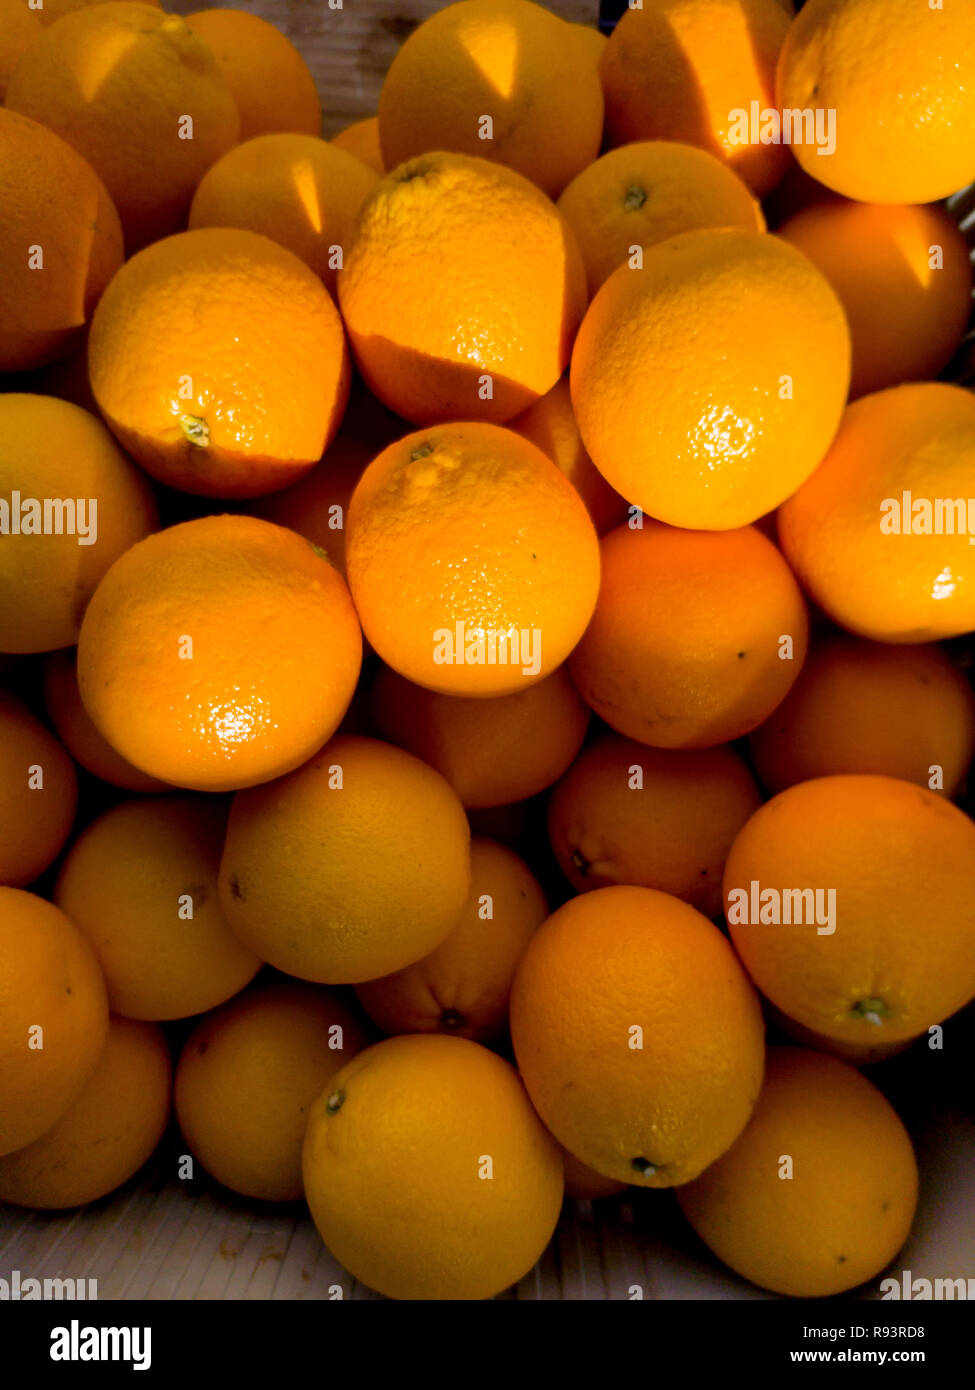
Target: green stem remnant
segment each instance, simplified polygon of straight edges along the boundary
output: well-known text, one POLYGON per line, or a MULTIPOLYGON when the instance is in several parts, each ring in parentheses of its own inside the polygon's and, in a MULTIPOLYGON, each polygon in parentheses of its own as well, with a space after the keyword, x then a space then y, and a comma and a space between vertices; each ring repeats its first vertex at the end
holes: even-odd
POLYGON ((339 1110, 344 1102, 345 1097, 343 1091, 335 1091, 329 1095, 325 1104, 326 1112, 330 1115, 335 1115, 339 1110))
POLYGON ((882 999, 875 997, 870 997, 861 1000, 853 1006, 852 1012, 859 1015, 866 1021, 875 1026, 880 1026, 888 1011, 886 1004, 882 999))
POLYGON ((628 211, 636 211, 641 209, 644 205, 647 197, 646 192, 641 186, 633 185, 627 189, 624 199, 624 208, 628 211))
POLYGON ((637 1157, 631 1160, 631 1167, 643 1176, 648 1177, 655 1175, 657 1171, 657 1166, 644 1157, 637 1157))
POLYGON ((186 439, 193 445, 203 448, 208 447, 210 442, 209 429, 206 420, 201 417, 189 415, 182 415, 179 419, 179 426, 186 439))

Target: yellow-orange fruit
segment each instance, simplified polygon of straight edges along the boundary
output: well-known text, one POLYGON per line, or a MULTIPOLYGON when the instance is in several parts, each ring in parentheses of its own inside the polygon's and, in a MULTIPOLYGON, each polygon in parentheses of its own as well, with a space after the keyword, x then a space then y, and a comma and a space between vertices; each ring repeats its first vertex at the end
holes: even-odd
POLYGON ((240 141, 246 141, 261 135, 277 132, 298 132, 318 137, 321 127, 321 105, 313 76, 301 54, 280 28, 260 16, 235 9, 205 9, 186 16, 186 24, 212 50, 232 94, 240 116, 240 141))
POLYGON ((18 887, 31 883, 52 863, 67 841, 75 816, 78 791, 75 766, 63 747, 18 698, 0 688, 0 863, 0 884, 18 887))

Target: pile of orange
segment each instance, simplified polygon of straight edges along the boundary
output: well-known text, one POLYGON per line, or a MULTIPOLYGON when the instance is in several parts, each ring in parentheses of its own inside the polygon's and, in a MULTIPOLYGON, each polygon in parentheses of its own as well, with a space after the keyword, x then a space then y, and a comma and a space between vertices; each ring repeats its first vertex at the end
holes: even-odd
POLYGON ((975 399, 960 366, 971 301, 971 260, 952 197, 975 178, 975 10, 893 1, 663 0, 628 9, 608 38, 529 0, 456 0, 417 25, 392 60, 375 110, 343 129, 298 48, 268 20, 226 8, 179 16, 160 3, 0 0, 0 1203, 62 1211, 99 1199, 135 1177, 175 1116, 192 1161, 243 1199, 306 1203, 325 1244, 353 1278, 394 1299, 489 1299, 528 1274, 550 1242, 563 1204, 664 1187, 717 1259, 764 1290, 810 1298, 871 1286, 905 1244, 925 1178, 885 1078, 922 1076, 975 994, 975 399))

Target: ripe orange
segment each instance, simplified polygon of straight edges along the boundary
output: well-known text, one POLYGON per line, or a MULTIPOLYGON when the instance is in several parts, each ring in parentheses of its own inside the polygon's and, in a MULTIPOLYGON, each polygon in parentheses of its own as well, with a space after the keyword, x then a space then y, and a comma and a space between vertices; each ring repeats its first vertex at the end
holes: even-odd
POLYGON ((593 1200, 626 1192, 627 1184, 605 1177, 581 1162, 563 1148, 562 1152, 565 1182, 565 1192, 567 1197, 576 1200, 593 1200))
POLYGON ((20 700, 6 690, 0 690, 0 884, 19 887, 32 882, 54 861, 66 842, 75 818, 78 788, 74 764, 61 745, 20 700))
POLYGON ((594 609, 599 583, 599 543, 585 506, 569 481, 539 449, 514 432, 484 422, 464 422, 413 432, 385 449, 366 469, 354 492, 348 514, 347 563, 350 588, 364 632, 381 658, 407 679, 443 694, 488 697, 515 693, 556 670, 579 640, 594 609))
POLYGON ((548 806, 549 836, 561 869, 578 893, 619 883, 654 888, 685 900, 709 918, 720 915, 722 908, 721 880, 726 856, 739 830, 762 802, 746 763, 728 747, 691 750, 652 749, 609 732, 590 743, 555 788, 548 806))
POLYGON ((170 527, 129 550, 105 576, 85 616, 78 644, 78 680, 83 702, 100 733, 137 768, 163 780, 199 790, 231 790, 279 776, 303 763, 339 725, 355 690, 361 659, 361 634, 344 581, 322 554, 294 532, 248 516, 213 516, 170 527))
POLYGON ((564 1194, 560 1150, 535 1113, 513 1068, 497 1055, 466 1039, 437 1036, 407 1036, 386 1040, 362 1052, 336 1076, 313 1107, 303 1153, 304 1185, 313 1219, 331 1253, 357 1279, 391 1298, 415 1300, 489 1299, 525 1275, 542 1254, 554 1230, 564 1194))
POLYGON ((816 469, 835 433, 846 401, 850 360, 849 333, 840 302, 822 274, 799 252, 774 237, 732 229, 690 231, 646 249, 641 270, 621 265, 606 281, 589 308, 574 346, 571 369, 572 399, 582 438, 597 467, 617 490, 656 519, 687 528, 723 530, 753 522, 785 500, 816 469))
POLYGON ((838 635, 815 643, 793 688, 769 719, 751 735, 748 748, 761 780, 773 793, 814 777, 844 773, 872 773, 895 777, 955 795, 975 754, 975 694, 955 662, 938 645, 891 646, 838 635))
POLYGON ((206 172, 195 193, 188 222, 191 229, 217 226, 239 228, 259 233, 292 251, 320 277, 330 292, 335 293, 337 268, 351 244, 353 232, 361 207, 378 182, 378 176, 352 155, 317 137, 298 134, 271 134, 251 139, 229 151, 206 172))
POLYGON ((740 143, 737 139, 735 112, 751 112, 753 101, 762 112, 773 107, 776 63, 790 23, 780 0, 643 0, 639 8, 627 8, 611 35, 601 65, 606 104, 606 127, 613 145, 648 139, 676 140, 705 149, 726 163, 761 197, 780 180, 789 162, 789 151, 783 144, 740 143))
MULTIPOLYGON (((35 12, 42 25, 49 26, 66 15, 85 8, 90 5, 103 2, 103 0, 42 0, 42 7, 35 12)), ((161 8, 161 0, 144 0, 144 3, 157 8, 161 8)), ((25 4, 25 0, 17 0, 21 5, 25 4)))
POLYGON ((639 1186, 666 1187, 689 1181, 730 1146, 745 1124, 760 1089, 764 1051, 762 1018, 756 995, 730 947, 718 929, 688 905, 664 893, 640 887, 615 886, 579 895, 557 910, 535 934, 522 957, 512 987, 510 1010, 511 1036, 520 1071, 535 1108, 562 1146, 600 1174, 639 1186))
POLYGON ((357 986, 357 996, 371 1018, 387 1033, 442 1032, 486 1043, 496 1040, 506 1029, 508 998, 515 969, 534 932, 548 916, 548 905, 541 887, 523 860, 504 845, 487 839, 474 839, 471 844, 471 889, 458 920, 447 938, 429 955, 402 970, 357 986))
POLYGON ((740 832, 728 856, 724 878, 725 908, 731 936, 755 984, 779 1009, 802 1025, 839 1041, 883 1043, 911 1038, 948 1017, 975 996, 975 825, 960 809, 929 790, 893 778, 865 775, 824 776, 790 787, 760 808, 740 832))
POLYGON ((291 529, 304 537, 327 556, 336 569, 345 577, 346 521, 352 495, 362 473, 375 456, 377 449, 352 435, 340 433, 330 445, 321 461, 290 486, 254 501, 249 510, 266 520, 291 529))
POLYGON ((594 296, 610 274, 630 257, 634 246, 645 248, 687 230, 731 226, 758 233, 766 230, 761 206, 737 174, 706 151, 687 144, 658 140, 634 142, 608 152, 577 175, 558 199, 558 206, 575 234, 586 266, 590 296, 594 296))
POLYGON ((576 489, 586 506, 598 534, 602 535, 626 519, 628 511, 627 502, 609 484, 594 465, 583 444, 573 411, 568 376, 564 374, 550 391, 509 422, 509 427, 535 444, 559 467, 576 489))
POLYGON ((778 229, 776 233, 805 254, 825 275, 841 300, 851 330, 852 348, 851 398, 898 384, 938 376, 963 338, 971 307, 972 273, 967 243, 952 218, 940 207, 878 205, 832 200, 801 210, 778 229))
POLYGON ((911 1226, 917 1202, 918 1172, 911 1141, 898 1116, 881 1092, 849 1065, 819 1053, 796 1047, 769 1048, 765 1083, 750 1121, 731 1149, 694 1182, 678 1189, 677 1199, 695 1231, 725 1264, 760 1286, 781 1294, 810 1298, 842 1293, 878 1275, 902 1247, 911 1226))
POLYGON ((401 969, 428 954, 446 939, 463 908, 470 886, 470 831, 459 799, 441 776, 408 753, 367 737, 339 736, 290 777, 239 795, 233 801, 220 870, 220 898, 228 921, 242 942, 272 965, 302 979, 335 984, 356 983, 401 969))
POLYGON ((98 731, 83 705, 78 687, 76 665, 76 650, 72 648, 50 653, 44 664, 44 700, 47 713, 65 747, 76 761, 90 773, 113 785, 130 791, 155 792, 168 790, 167 784, 140 771, 119 754, 98 731))
POLYGON ((383 176, 386 172, 379 141, 379 121, 377 115, 353 123, 332 138, 331 143, 338 148, 355 156, 375 171, 378 175, 383 176))
POLYGON ((16 63, 29 46, 40 37, 42 31, 39 13, 28 8, 25 0, 0 0, 0 104, 4 99, 8 78, 16 63))
POLYGON ((275 982, 250 990, 206 1016, 184 1043, 176 1073, 175 1106, 180 1128, 194 1156, 216 1180, 242 1195, 264 1201, 296 1201, 302 1199, 301 1153, 310 1110, 330 1079, 371 1040, 356 1016, 338 997, 296 981, 275 982))
POLYGON ((209 166, 239 140, 240 122, 235 101, 213 53, 182 19, 143 3, 94 4, 67 15, 27 50, 8 80, 7 107, 49 127, 88 160, 113 197, 121 219, 129 253, 182 227, 197 182, 209 166))
POLYGON ((591 52, 559 17, 528 0, 460 0, 427 17, 402 44, 387 72, 380 95, 378 116, 382 153, 388 169, 432 150, 449 150, 493 160, 513 168, 554 197, 599 153, 603 122, 603 93, 591 52))
POLYGON ((870 203, 917 204, 941 200, 975 178, 975 88, 967 77, 975 68, 975 13, 969 5, 919 3, 915 0, 808 0, 793 23, 780 53, 775 104, 787 108, 819 108, 835 112, 836 148, 829 156, 818 157, 815 145, 797 144, 793 150, 801 165, 818 180, 846 196, 870 203))
POLYGON ((835 440, 819 469, 778 511, 778 531, 784 554, 806 589, 832 619, 860 636, 890 642, 917 644, 975 630, 975 551, 968 542, 975 533, 975 506, 970 499, 975 458, 975 399, 969 391, 942 382, 903 385, 862 398, 848 407, 835 440))
POLYGON ((43 1135, 22 1149, 0 1158, 0 1200, 31 1209, 56 1210, 88 1204, 114 1191, 140 1169, 164 1135, 171 1109, 172 1070, 168 1046, 161 1028, 154 1024, 113 1017, 98 1061, 77 1098, 43 1135))
POLYGON ((229 86, 240 115, 240 141, 275 132, 297 132, 318 137, 321 129, 321 107, 314 79, 300 52, 278 27, 257 15, 234 9, 205 9, 186 16, 186 23, 211 49, 229 86))
MULTIPOLYGON (((70 353, 105 288, 123 260, 122 230, 117 213, 105 188, 89 164, 53 132, 17 113, 0 107, 0 204, 4 208, 0 229, 0 257, 5 289, 0 304, 0 371, 27 370, 70 353), (50 188, 57 187, 57 198, 50 197, 50 188)), ((24 0, 9 0, 20 11, 24 0)))
POLYGON ((446 778, 467 808, 499 807, 533 796, 552 785, 573 762, 584 740, 590 716, 564 665, 542 680, 514 694, 483 699, 443 695, 412 684, 387 667, 380 667, 371 690, 371 713, 382 735, 427 762, 446 778))
POLYGON ((642 529, 618 528, 601 541, 602 583, 594 617, 570 661, 571 675, 584 699, 612 728, 629 737, 659 748, 705 748, 737 739, 764 721, 786 695, 804 661, 809 624, 799 588, 776 547, 754 527, 718 533, 684 531, 647 521, 642 529))
POLYGON ((78 1097, 97 1063, 108 1032, 108 1014, 105 987, 95 955, 81 933, 63 912, 42 899, 17 888, 0 887, 0 1156, 25 1147, 47 1131, 78 1097))
POLYGON ((354 242, 338 278, 338 296, 349 337, 366 385, 391 409, 416 424, 478 418, 504 423, 553 387, 568 364, 572 341, 585 307, 585 274, 579 250, 566 222, 542 192, 513 171, 467 155, 434 152, 416 157, 387 175, 364 206, 354 242))
POLYGON ((337 429, 349 394, 349 361, 339 314, 318 277, 290 251, 251 231, 221 227, 192 230, 154 244, 125 264, 98 305, 89 337, 91 388, 112 431, 146 470, 170 486, 209 497, 252 497, 292 483, 318 461, 337 429))
POLYGON ((26 653, 52 650, 76 642, 88 601, 107 571, 131 546, 148 536, 159 522, 155 501, 147 481, 119 449, 98 418, 74 405, 49 397, 12 393, 0 395, 0 534, 0 589, 5 597, 0 612, 0 650, 26 653))
POLYGON ((104 973, 111 1010, 128 1018, 166 1020, 188 1017, 214 1007, 240 991, 258 971, 261 962, 232 935, 217 902, 217 875, 228 809, 220 800, 201 797, 153 797, 121 802, 103 813, 75 840, 64 860, 55 889, 55 900, 90 941, 104 973))

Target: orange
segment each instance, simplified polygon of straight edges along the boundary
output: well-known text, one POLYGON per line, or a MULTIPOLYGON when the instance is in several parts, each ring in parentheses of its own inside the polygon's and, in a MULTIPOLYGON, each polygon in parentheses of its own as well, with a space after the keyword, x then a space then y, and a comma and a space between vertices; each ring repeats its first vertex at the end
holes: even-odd
POLYGON ((893 646, 837 635, 815 643, 794 686, 772 716, 749 737, 749 753, 762 781, 773 793, 814 777, 845 773, 871 773, 900 778, 953 796, 957 792, 975 755, 975 695, 962 672, 943 649, 935 645, 893 646))
POLYGON ((340 735, 290 777, 239 795, 233 801, 220 870, 220 897, 226 917, 239 939, 272 965, 302 979, 331 984, 357 983, 393 972, 426 956, 445 940, 458 919, 470 889, 470 831, 461 804, 442 776, 406 752, 369 738, 340 735))
POLYGON ((126 760, 100 734, 83 705, 78 687, 76 665, 76 652, 74 648, 51 652, 44 664, 44 700, 47 713, 65 747, 76 761, 90 773, 113 785, 130 791, 145 792, 164 791, 168 789, 165 783, 142 772, 126 760))
POLYGON ((170 1116, 172 1072, 169 1050, 162 1029, 154 1024, 113 1017, 110 1021, 107 1039, 94 1069, 80 1094, 49 1130, 31 1144, 0 1159, 0 1200, 24 1207, 51 1210, 80 1206, 112 1193, 141 1168, 163 1136, 170 1116))
POLYGON ((585 275, 581 255, 566 222, 541 191, 511 170, 465 155, 433 152, 409 161, 382 179, 362 211, 357 234, 338 279, 339 304, 365 384, 392 410, 419 425, 448 420, 481 418, 504 423, 553 387, 568 364, 572 341, 585 307, 585 275))
POLYGON ((541 1118, 565 1149, 602 1175, 639 1186, 666 1187, 689 1181, 730 1146, 745 1125, 760 1088, 764 1053, 762 1015, 753 989, 721 932, 690 906, 664 893, 640 887, 614 886, 576 897, 557 910, 533 936, 516 972, 510 1003, 511 1036, 521 1076, 541 1118))
POLYGON ((766 1001, 764 1010, 768 1022, 772 1024, 788 1039, 816 1051, 830 1054, 859 1068, 875 1065, 901 1053, 916 1045, 923 1048, 925 1042, 911 1039, 892 1042, 874 1042, 869 1039, 858 1042, 842 1041, 831 1038, 799 1024, 766 1001))
POLYGON ((309 1112, 331 1077, 371 1040, 357 1018, 338 997, 294 981, 271 983, 249 991, 210 1014, 194 1030, 184 1044, 176 1073, 175 1106, 180 1128, 193 1155, 217 1181, 242 1195, 262 1201, 296 1201, 302 1198, 301 1154, 309 1112))
POLYGON ((23 1148, 45 1133, 76 1100, 96 1065, 107 1035, 108 1017, 105 988, 95 955, 81 933, 65 914, 43 899, 16 888, 0 887, 0 1155, 23 1148))
POLYGON ((725 530, 753 522, 785 500, 817 467, 834 436, 846 401, 850 358, 849 333, 841 305, 825 278, 802 253, 774 237, 733 229, 707 229, 682 233, 645 250, 642 269, 619 266, 595 296, 576 339, 571 366, 572 401, 583 441, 598 469, 621 494, 658 520, 693 529, 725 530))
POLYGON ((321 129, 321 106, 313 76, 297 48, 278 27, 257 15, 234 9, 205 9, 186 16, 186 23, 211 49, 229 86, 240 115, 240 140, 245 141, 257 136, 279 132, 297 132, 318 137, 321 129))
POLYGON ((766 229, 761 206, 741 179, 709 152, 687 144, 658 140, 635 142, 607 152, 575 177, 559 198, 558 206, 575 234, 586 266, 590 297, 594 295, 614 269, 628 260, 635 245, 644 248, 689 230, 729 226, 759 233, 766 229))
POLYGON ((197 182, 210 165, 238 141, 240 121, 232 93, 212 52, 181 17, 165 14, 147 3, 93 4, 67 15, 29 47, 8 80, 7 107, 49 127, 88 160, 107 188, 119 211, 129 253, 182 227, 197 182))
POLYGON ((674 140, 704 148, 727 164, 761 197, 781 179, 789 162, 788 148, 781 144, 743 143, 737 139, 736 112, 773 109, 776 62, 790 22, 781 0, 642 0, 641 7, 626 9, 611 35, 601 65, 606 105, 607 130, 613 145, 648 139, 674 140))
POLYGON ((457 922, 443 943, 429 955, 402 970, 358 986, 356 995, 370 1016, 386 1033, 444 1032, 487 1044, 505 1033, 510 985, 518 962, 533 934, 548 915, 548 905, 542 889, 524 861, 504 845, 487 839, 474 839, 471 844, 471 890, 457 922))
MULTIPOLYGON (((48 26, 67 15, 97 3, 103 3, 103 0, 41 0, 41 7, 35 12, 42 25, 48 26)), ((145 3, 157 8, 161 8, 161 0, 144 0, 145 3)), ((27 0, 18 0, 18 3, 25 4, 27 0)))
POLYGON ((261 962, 231 934, 217 900, 217 875, 228 808, 218 800, 200 797, 153 797, 121 802, 103 813, 77 838, 65 858, 55 887, 55 900, 91 942, 104 973, 111 1010, 129 1018, 163 1020, 188 1017, 214 1007, 240 991, 258 971, 261 962))
POLYGON ((725 859, 737 833, 762 801, 746 763, 729 747, 692 750, 653 749, 611 733, 599 737, 585 749, 554 790, 548 806, 548 827, 553 850, 564 874, 578 892, 620 884, 637 885, 666 892, 691 904, 706 916, 719 916, 722 909, 721 880, 725 859))
POLYGON ((0 0, 0 103, 3 102, 10 73, 21 56, 31 44, 39 38, 42 31, 38 12, 29 9, 25 0, 0 0))
POLYGON ((969 5, 920 3, 916 0, 809 0, 793 23, 781 51, 776 86, 778 106, 793 108, 819 108, 834 111, 837 137, 834 153, 818 158, 813 145, 796 145, 794 152, 802 166, 818 180, 846 196, 868 202, 904 204, 928 203, 945 197, 975 179, 975 90, 969 78, 975 66, 975 13, 969 5))
POLYGON ((234 148, 208 170, 198 186, 190 211, 189 228, 219 227, 239 228, 262 234, 296 254, 335 293, 337 269, 348 250, 360 209, 379 181, 376 174, 355 157, 315 136, 296 134, 262 135, 234 148))
POLYGON ((146 479, 121 452, 105 427, 95 416, 74 405, 50 397, 13 393, 0 395, 0 536, 0 586, 5 598, 0 614, 0 650, 15 652, 47 651, 75 643, 89 599, 107 571, 124 552, 151 533, 159 522, 155 500, 146 479))
POLYGON ((552 785, 573 762, 584 740, 590 715, 564 667, 518 693, 483 700, 439 694, 412 684, 387 667, 381 667, 371 689, 371 712, 378 728, 385 737, 419 757, 444 775, 467 808, 499 807, 533 796, 552 785))
POLYGON ((177 785, 212 791, 231 790, 274 778, 300 765, 334 732, 346 711, 357 682, 361 656, 361 632, 343 578, 311 544, 287 529, 246 516, 213 516, 170 527, 129 550, 105 576, 86 614, 78 644, 78 683, 85 706, 100 733, 139 770, 177 785))
POLYGON ((414 432, 386 448, 364 471, 349 506, 346 556, 350 589, 366 636, 382 659, 405 678, 443 694, 489 697, 515 693, 556 670, 579 640, 594 609, 599 583, 599 544, 586 508, 572 484, 538 448, 510 430, 481 422, 463 422, 414 432))
POLYGON ((338 148, 357 157, 381 176, 386 172, 379 141, 379 121, 377 115, 353 123, 333 137, 331 143, 338 148))
POLYGON ((761 807, 740 832, 730 852, 724 875, 725 908, 732 939, 755 984, 779 1009, 800 1024, 837 1041, 887 1043, 916 1037, 966 1004, 975 994, 975 824, 959 809, 931 791, 897 779, 870 775, 838 775, 817 778, 789 788, 761 807))
POLYGON ((599 29, 585 22, 570 22, 570 35, 579 43, 590 58, 598 65, 605 49, 608 39, 599 29))
POLYGON ((605 1197, 617 1195, 627 1190, 627 1184, 605 1177, 581 1162, 566 1150, 562 1150, 566 1197, 575 1200, 594 1200, 605 1197))
POLYGON ((388 169, 431 150, 449 150, 493 160, 516 170, 553 197, 598 154, 603 127, 603 95, 596 65, 590 50, 560 18, 528 0, 459 0, 425 19, 408 37, 394 57, 381 89, 378 114, 382 155, 388 169))
MULTIPOLYGON (((52 132, 14 112, 0 108, 0 203, 5 211, 0 226, 0 263, 3 269, 4 291, 0 304, 0 372, 38 367, 68 353, 77 345, 81 330, 123 258, 122 232, 118 216, 105 188, 89 164, 52 132), (57 187, 56 199, 49 192, 57 187)), ((24 0, 7 0, 22 9, 24 0)))
POLYGON ((112 431, 147 471, 172 487, 209 497, 252 497, 292 483, 318 461, 337 429, 348 397, 349 362, 339 313, 317 276, 290 251, 253 231, 206 227, 167 238, 129 260, 100 301, 88 339, 91 388, 112 431))
POLYGON ((659 748, 705 748, 737 739, 763 722, 787 694, 805 658, 809 622, 798 586, 776 547, 754 527, 718 533, 684 531, 649 522, 642 529, 618 528, 601 542, 602 584, 594 617, 570 661, 571 675, 584 699, 612 728, 629 737, 659 748))
POLYGON ((74 764, 62 746, 18 698, 0 687, 0 884, 19 887, 32 882, 53 862, 67 841, 75 816, 78 790, 74 764))
POLYGON ((833 620, 862 637, 897 643, 927 642, 975 630, 975 505, 971 487, 975 464, 975 399, 968 390, 944 383, 907 384, 865 397, 849 406, 835 440, 819 469, 778 511, 778 534, 785 557, 806 589, 833 620))
POLYGON ((698 1235, 726 1265, 761 1287, 794 1297, 813 1298, 845 1292, 877 1276, 899 1251, 909 1232, 917 1204, 918 1172, 911 1141, 899 1117, 881 1092, 857 1071, 837 1059, 796 1047, 769 1048, 765 1083, 749 1124, 730 1150, 694 1182, 677 1190, 678 1203, 698 1235))
POLYGON ((563 1197, 562 1163, 558 1147, 536 1116, 512 1067, 494 1053, 466 1039, 439 1036, 409 1036, 386 1040, 364 1051, 335 1077, 313 1107, 303 1153, 304 1185, 313 1219, 329 1250, 353 1277, 391 1298, 415 1300, 489 1299, 521 1278, 541 1256, 555 1228, 563 1197))
POLYGON ((971 308, 972 274, 967 243, 952 218, 941 207, 901 207, 834 200, 803 209, 781 226, 776 233, 805 254, 825 275, 841 300, 850 327, 852 344, 851 398, 897 384, 935 377, 948 363, 963 337, 971 308))
POLYGON ((559 467, 576 489, 586 506, 598 534, 603 534, 626 519, 628 512, 627 503, 606 481, 593 463, 585 449, 573 413, 568 376, 562 376, 550 391, 509 422, 509 427, 535 444, 559 467))

